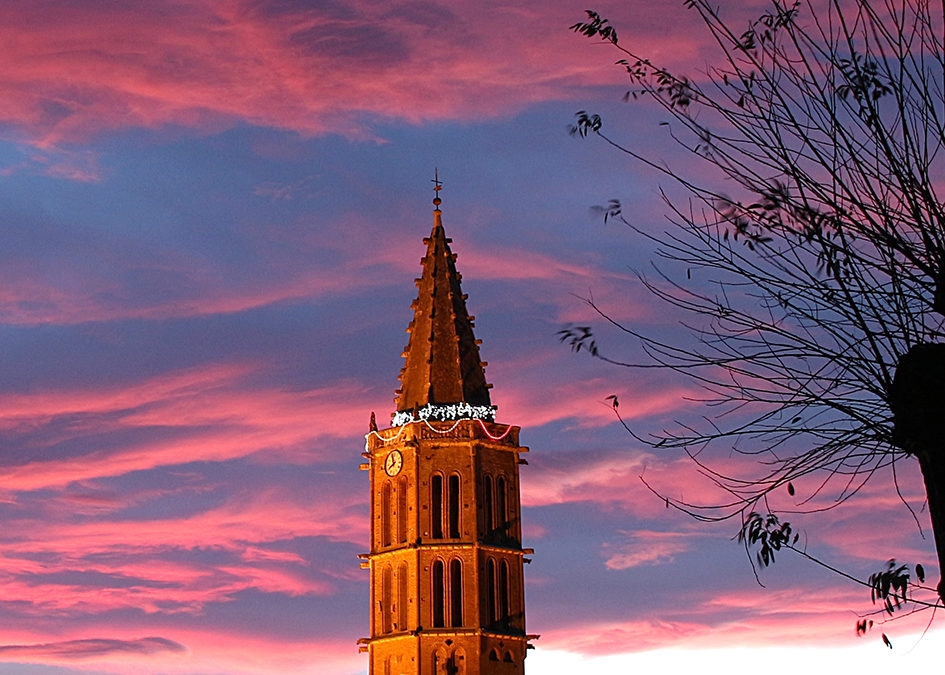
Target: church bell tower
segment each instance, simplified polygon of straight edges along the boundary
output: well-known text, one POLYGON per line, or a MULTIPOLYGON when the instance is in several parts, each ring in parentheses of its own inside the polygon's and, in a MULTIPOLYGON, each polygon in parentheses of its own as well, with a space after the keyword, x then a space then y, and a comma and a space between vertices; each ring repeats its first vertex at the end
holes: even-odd
POLYGON ((369 653, 369 675, 522 675, 528 641, 537 637, 525 633, 523 565, 533 550, 521 548, 519 465, 527 462, 520 456, 529 449, 518 444, 519 427, 496 423, 478 345, 452 253, 441 220, 440 182, 435 179, 434 226, 426 245, 409 334, 390 428, 378 429, 373 414, 361 468, 370 472, 371 508, 371 551, 362 555, 362 567, 370 570, 370 637, 360 639, 361 651, 369 653))

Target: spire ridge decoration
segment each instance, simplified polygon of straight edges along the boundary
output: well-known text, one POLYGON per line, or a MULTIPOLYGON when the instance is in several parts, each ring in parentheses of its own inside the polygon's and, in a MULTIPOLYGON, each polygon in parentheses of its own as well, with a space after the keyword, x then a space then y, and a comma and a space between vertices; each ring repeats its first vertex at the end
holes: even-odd
POLYGON ((447 419, 457 415, 492 420, 495 409, 490 403, 489 389, 473 328, 473 319, 468 312, 455 263, 456 257, 452 252, 442 224, 439 192, 443 187, 436 171, 434 179, 434 225, 429 238, 423 239, 428 249, 421 260, 422 274, 417 281, 418 297, 412 304, 414 316, 407 330, 410 336, 404 352, 405 364, 400 376, 400 386, 395 395, 396 415, 401 422, 411 419, 447 419))

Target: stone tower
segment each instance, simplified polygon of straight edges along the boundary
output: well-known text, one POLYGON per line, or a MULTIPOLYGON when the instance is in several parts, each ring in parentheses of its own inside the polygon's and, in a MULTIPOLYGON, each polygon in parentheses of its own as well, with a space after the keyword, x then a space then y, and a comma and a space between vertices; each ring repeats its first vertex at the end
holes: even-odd
POLYGON ((370 637, 359 640, 370 661, 369 675, 507 675, 523 673, 528 640, 536 637, 525 633, 523 565, 533 550, 521 548, 519 468, 528 449, 518 444, 519 427, 497 424, 473 327, 473 317, 468 314, 455 261, 443 229, 437 191, 432 234, 428 237, 411 324, 390 428, 378 429, 372 416, 362 468, 370 472, 371 506, 371 552, 362 556, 362 566, 370 570, 370 637))

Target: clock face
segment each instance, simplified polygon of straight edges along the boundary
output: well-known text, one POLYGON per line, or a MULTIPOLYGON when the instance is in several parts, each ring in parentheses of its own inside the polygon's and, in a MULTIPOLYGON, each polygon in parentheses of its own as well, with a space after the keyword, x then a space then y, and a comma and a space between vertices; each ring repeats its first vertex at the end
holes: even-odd
POLYGON ((403 460, 401 452, 397 450, 393 450, 386 457, 384 465, 385 472, 390 476, 395 476, 402 470, 403 460))

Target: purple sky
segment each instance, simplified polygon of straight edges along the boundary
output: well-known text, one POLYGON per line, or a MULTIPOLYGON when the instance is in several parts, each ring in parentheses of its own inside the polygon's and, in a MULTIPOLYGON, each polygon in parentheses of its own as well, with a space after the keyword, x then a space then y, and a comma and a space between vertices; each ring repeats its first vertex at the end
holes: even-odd
MULTIPOLYGON (((425 237, 431 228, 434 166, 444 181, 442 216, 464 279, 500 422, 519 425, 531 452, 522 473, 525 545, 537 551, 526 571, 528 632, 541 633, 529 675, 556 674, 554 661, 622 672, 654 649, 692 656, 737 647, 747 674, 769 647, 853 649, 879 672, 901 666, 928 616, 883 627, 902 647, 889 653, 875 636, 854 637, 855 613, 870 610, 868 592, 787 554, 757 585, 731 525, 703 526, 663 507, 639 482, 640 475, 675 497, 712 501, 716 496, 683 457, 641 448, 616 423, 605 397, 618 393, 626 419, 644 434, 702 414, 694 384, 656 371, 621 371, 570 353, 555 337, 562 324, 594 319, 582 299, 591 295, 615 317, 656 334, 679 334, 678 319, 642 290, 633 271, 649 269, 647 244, 589 209, 614 197, 631 204, 635 222, 657 233, 666 226, 655 178, 598 142, 570 138, 565 128, 580 108, 602 113, 622 137, 673 160, 672 143, 647 106, 620 103, 623 88, 613 53, 568 31, 586 7, 572 2, 413 2, 5 0, 0 6, 0 229, 0 464, 0 672, 15 675, 365 673, 368 664, 354 643, 368 632, 368 578, 355 557, 368 547, 368 477, 357 469, 370 413, 389 420, 425 237)), ((922 563, 937 580, 932 547, 882 474, 852 502, 799 522, 811 551, 862 577, 889 558, 922 563)), ((676 67, 700 68, 710 48, 681 3, 633 2, 597 5, 635 45, 676 67)), ((918 470, 900 477, 904 495, 926 525, 918 470)), ((913 651, 941 659, 943 634, 936 628, 913 651)))

